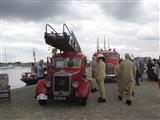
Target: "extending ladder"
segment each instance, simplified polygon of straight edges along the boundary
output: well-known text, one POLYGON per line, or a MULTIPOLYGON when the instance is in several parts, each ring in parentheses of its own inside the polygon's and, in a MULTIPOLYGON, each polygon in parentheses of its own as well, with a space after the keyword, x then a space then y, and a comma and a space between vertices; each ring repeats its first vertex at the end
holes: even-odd
POLYGON ((74 31, 70 31, 65 23, 64 25, 63 23, 63 31, 62 33, 58 33, 48 24, 46 24, 46 29, 44 39, 45 37, 45 42, 49 45, 50 45, 62 51, 67 52, 71 52, 80 53, 82 52, 78 42, 73 32, 74 31), (49 30, 50 28, 50 32, 49 30))

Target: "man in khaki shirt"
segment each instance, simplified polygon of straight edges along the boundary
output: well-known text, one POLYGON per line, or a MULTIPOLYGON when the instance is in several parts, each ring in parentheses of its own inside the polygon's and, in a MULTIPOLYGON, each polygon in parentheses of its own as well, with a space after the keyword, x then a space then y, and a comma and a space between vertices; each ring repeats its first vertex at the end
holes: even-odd
POLYGON ((125 88, 129 89, 128 90, 128 97, 126 103, 126 104, 131 105, 132 101, 132 95, 134 88, 134 83, 136 76, 136 67, 134 63, 130 60, 130 57, 128 53, 126 54, 125 55, 125 60, 120 64, 121 78, 120 95, 118 97, 120 101, 122 100, 124 92, 125 92, 125 88))
POLYGON ((94 78, 94 82, 91 84, 94 86, 92 90, 91 88, 91 92, 93 92, 93 93, 99 90, 97 90, 96 76, 96 66, 97 62, 96 61, 96 57, 94 55, 91 62, 92 76, 93 80, 94 78))
POLYGON ((104 60, 105 60, 102 54, 98 54, 97 58, 98 60, 96 66, 96 78, 98 85, 100 93, 100 97, 98 98, 97 102, 101 103, 106 102, 105 95, 104 78, 105 80, 105 65, 104 60))
POLYGON ((96 92, 96 81, 92 76, 92 70, 90 66, 90 63, 87 63, 86 68, 86 79, 90 81, 91 92, 96 92))
POLYGON ((116 65, 115 68, 116 80, 118 84, 118 90, 120 93, 121 82, 122 84, 121 79, 121 77, 120 64, 122 60, 119 60, 119 64, 116 65))

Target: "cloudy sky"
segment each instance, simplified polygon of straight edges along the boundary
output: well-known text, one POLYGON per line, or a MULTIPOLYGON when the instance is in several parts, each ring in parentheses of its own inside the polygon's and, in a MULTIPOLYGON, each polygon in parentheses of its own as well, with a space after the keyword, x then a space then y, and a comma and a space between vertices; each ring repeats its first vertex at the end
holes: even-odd
POLYGON ((73 30, 83 51, 87 56, 90 59, 93 54, 96 50, 96 42, 98 37, 100 41, 100 47, 103 48, 103 40, 105 35, 106 40, 109 39, 111 48, 116 48, 122 57, 126 52, 136 56, 150 56, 157 59, 160 54, 159 26, 159 8, 160 6, 158 0, 91 0, 1 0, 0 7, 0 47, 0 62, 4 62, 6 57, 7 62, 11 62, 20 61, 24 62, 33 61, 32 51, 35 47, 37 60, 42 59, 46 59, 47 56, 50 56, 49 46, 45 44, 44 36, 45 28, 45 24, 49 23, 51 26, 57 30, 57 32, 62 32, 62 27, 63 23, 67 24, 69 28, 73 30))

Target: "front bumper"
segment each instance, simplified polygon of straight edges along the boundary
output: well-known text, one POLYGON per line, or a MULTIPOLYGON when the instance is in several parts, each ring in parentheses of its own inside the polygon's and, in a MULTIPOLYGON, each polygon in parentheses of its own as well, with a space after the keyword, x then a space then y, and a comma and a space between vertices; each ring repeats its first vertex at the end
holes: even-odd
POLYGON ((40 94, 37 96, 37 100, 48 100, 48 96, 44 94, 40 94))
POLYGON ((115 75, 113 74, 110 75, 106 74, 106 77, 115 77, 115 75))

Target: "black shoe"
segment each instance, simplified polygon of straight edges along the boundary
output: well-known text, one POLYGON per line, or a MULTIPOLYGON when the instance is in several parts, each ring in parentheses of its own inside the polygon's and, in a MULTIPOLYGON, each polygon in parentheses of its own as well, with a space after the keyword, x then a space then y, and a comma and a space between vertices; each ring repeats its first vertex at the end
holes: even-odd
POLYGON ((99 90, 95 88, 96 93, 98 90, 99 92, 99 90))
POLYGON ((121 102, 122 101, 122 97, 120 96, 118 96, 118 98, 121 102))
POLYGON ((132 102, 133 101, 127 100, 126 103, 127 105, 131 106, 132 102))
POLYGON ((99 97, 101 98, 98 98, 97 102, 99 103, 103 103, 106 102, 106 99, 99 97))
POLYGON ((91 89, 91 92, 94 93, 98 91, 95 87, 94 89, 91 89))
POLYGON ((98 101, 100 99, 102 99, 102 97, 98 97, 98 101))
POLYGON ((91 92, 94 93, 96 92, 96 89, 91 89, 91 92))

